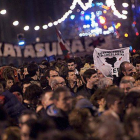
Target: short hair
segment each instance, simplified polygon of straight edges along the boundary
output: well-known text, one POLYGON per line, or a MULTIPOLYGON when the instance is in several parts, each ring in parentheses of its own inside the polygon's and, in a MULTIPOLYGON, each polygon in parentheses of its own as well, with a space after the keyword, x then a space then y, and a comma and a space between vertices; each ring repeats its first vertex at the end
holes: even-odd
POLYGON ((66 92, 66 93, 71 91, 66 87, 58 87, 54 92, 51 99, 53 100, 56 99, 54 100, 59 100, 60 93, 62 92, 66 92))
POLYGON ((47 70, 46 70, 44 74, 45 77, 50 77, 50 71, 54 71, 58 72, 55 68, 51 68, 47 70))
POLYGON ((5 90, 6 86, 6 80, 4 79, 0 79, 0 83, 3 87, 5 90))
POLYGON ((74 70, 68 70, 66 74, 66 78, 67 77, 69 76, 69 72, 74 72, 74 70))
POLYGON ((110 87, 106 93, 106 97, 105 97, 107 104, 108 108, 109 107, 114 104, 115 101, 119 99, 122 100, 124 97, 124 92, 118 88, 116 87, 111 87, 111 89, 110 87))
POLYGON ((71 58, 72 59, 68 59, 67 62, 68 63, 72 63, 73 61, 75 65, 75 60, 71 58))
POLYGON ((112 79, 105 77, 100 79, 99 78, 98 87, 99 88, 101 89, 106 88, 106 86, 111 86, 110 81, 112 79))
POLYGON ((92 75, 98 73, 93 69, 89 69, 85 71, 83 75, 83 78, 86 83, 87 83, 87 78, 89 78, 89 80, 92 75))
POLYGON ((28 65, 27 70, 29 74, 31 77, 36 75, 36 73, 38 70, 38 65, 33 63, 32 63, 28 65))
POLYGON ((123 75, 122 71, 125 71, 125 64, 129 64, 129 62, 127 61, 125 61, 121 63, 119 69, 119 74, 120 76, 123 75))
POLYGON ((125 129, 127 133, 128 135, 130 131, 133 131, 133 127, 132 122, 135 121, 140 123, 140 110, 136 110, 132 112, 125 117, 125 119, 124 123, 125 129))
POLYGON ((135 86, 134 85, 131 81, 125 80, 121 80, 120 84, 130 84, 131 87, 135 86))
POLYGON ((95 107, 99 107, 98 103, 97 102, 98 100, 102 100, 101 99, 106 97, 106 93, 107 89, 97 89, 92 96, 91 95, 90 101, 95 107))
POLYGON ((19 92, 22 96, 23 95, 22 90, 22 88, 16 84, 15 84, 11 86, 10 91, 11 93, 15 92, 19 92))
POLYGON ((37 104, 39 100, 41 95, 43 92, 42 88, 35 84, 31 84, 31 85, 27 87, 24 95, 24 99, 28 100, 29 101, 34 104, 37 104))

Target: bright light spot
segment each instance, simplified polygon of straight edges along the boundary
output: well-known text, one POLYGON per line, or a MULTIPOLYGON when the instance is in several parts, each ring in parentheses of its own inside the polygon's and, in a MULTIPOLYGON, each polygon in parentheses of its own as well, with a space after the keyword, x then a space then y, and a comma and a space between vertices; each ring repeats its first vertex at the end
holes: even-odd
POLYGON ((83 22, 84 18, 82 15, 80 18, 83 22))
MULTIPOLYGON (((40 38, 38 36, 36 39, 36 42, 40 42, 40 38)), ((41 50, 41 49, 40 48, 40 50, 41 50)))
POLYGON ((101 24, 105 24, 106 22, 106 18, 102 16, 99 17, 100 21, 101 24))
POLYGON ((121 23, 117 23, 117 26, 120 27, 121 25, 121 23))
POLYGON ((35 26, 34 28, 35 30, 39 30, 41 28, 39 26, 35 26))
POLYGON ((126 33, 123 35, 126 37, 128 37, 128 34, 126 33))
POLYGON ((128 14, 128 11, 124 10, 121 12, 124 14, 128 14))
POLYGON ((54 25, 58 25, 58 22, 56 21, 55 20, 54 25))
POLYGON ((48 26, 51 27, 53 26, 53 23, 49 23, 48 26))
POLYGON ((136 32, 136 36, 139 36, 139 34, 140 33, 136 32))
POLYGON ((132 46, 130 46, 129 49, 131 52, 133 50, 132 46))
POLYGON ((105 10, 102 12, 105 14, 108 12, 105 10))
POLYGON ((122 14, 122 19, 127 19, 127 16, 123 15, 122 14))
POLYGON ((24 29, 25 31, 29 30, 29 26, 25 26, 24 29))
POLYGON ((43 25, 42 27, 43 29, 47 29, 49 27, 47 25, 43 25))
POLYGON ((107 27, 108 26, 104 25, 104 29, 107 29, 107 27))
POLYGON ((75 19, 75 15, 71 15, 70 17, 72 21, 73 20, 75 19))
POLYGON ((20 46, 24 45, 26 43, 23 41, 21 41, 17 44, 20 46))
POLYGON ((86 20, 90 20, 90 15, 86 15, 85 18, 86 20))
POLYGON ((130 5, 127 3, 123 3, 122 6, 126 8, 130 5))
POLYGON ((7 11, 4 9, 5 10, 1 10, 0 12, 2 15, 6 14, 7 11))
POLYGON ((81 11, 82 16, 85 12, 83 11, 81 11))
POLYGON ((19 21, 14 21, 13 24, 15 26, 17 26, 19 23, 19 21))

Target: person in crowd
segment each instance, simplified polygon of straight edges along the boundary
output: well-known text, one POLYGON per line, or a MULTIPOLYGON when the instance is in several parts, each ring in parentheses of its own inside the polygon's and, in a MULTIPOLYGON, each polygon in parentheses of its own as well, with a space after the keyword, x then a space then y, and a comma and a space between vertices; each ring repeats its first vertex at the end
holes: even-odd
POLYGON ((103 115, 111 116, 114 117, 115 120, 122 121, 124 113, 123 115, 123 108, 124 110, 123 105, 124 107, 123 102, 124 94, 121 90, 116 87, 112 87, 109 89, 108 90, 106 94, 106 97, 105 98, 108 109, 108 110, 103 113, 103 115))
POLYGON ((26 88, 31 85, 31 83, 28 79, 26 82, 25 80, 22 84, 22 90, 23 94, 25 94, 26 88))
POLYGON ((54 103, 54 104, 50 106, 47 110, 47 115, 54 120, 58 129, 62 130, 67 129, 69 128, 68 115, 70 111, 71 111, 73 106, 72 105, 72 96, 68 88, 64 87, 58 87, 54 92, 52 98, 52 99, 54 103))
POLYGON ((51 89, 54 90, 58 88, 59 87, 67 86, 66 85, 66 83, 64 78, 58 76, 58 77, 53 78, 50 82, 51 89))
POLYGON ((27 74, 29 74, 27 69, 28 65, 25 65, 23 68, 23 78, 27 78, 25 77, 29 75, 27 74))
POLYGON ((37 120, 37 116, 35 112, 30 110, 24 110, 19 117, 18 121, 19 123, 19 127, 21 128, 24 123, 31 119, 37 120))
POLYGON ((139 139, 140 137, 140 118, 139 120, 140 114, 140 110, 134 110, 136 111, 132 111, 130 114, 126 115, 124 123, 126 132, 130 137, 131 138, 135 139, 135 138, 139 139))
POLYGON ((106 89, 111 86, 113 85, 113 80, 107 77, 105 77, 100 79, 99 78, 98 87, 99 89, 103 89, 106 88, 106 89))
POLYGON ((84 85, 82 89, 78 91, 80 92, 77 93, 77 95, 81 95, 89 99, 90 99, 90 98, 94 93, 96 89, 97 83, 98 85, 98 79, 99 81, 97 74, 97 72, 93 69, 89 69, 85 71, 83 75, 83 78, 86 84, 87 85, 84 85))
POLYGON ((7 128, 6 129, 3 135, 2 136, 2 140, 21 140, 20 131, 20 129, 18 127, 12 126, 7 128))
MULTIPOLYGON (((31 63, 30 63, 27 68, 28 74, 28 78, 27 79, 31 81, 36 81, 40 79, 39 72, 39 68, 37 64, 31 63)), ((26 79, 26 78, 25 77, 25 79, 26 79)))
POLYGON ((106 100, 105 100, 107 89, 99 89, 95 91, 95 93, 91 96, 90 100, 91 102, 98 110, 99 115, 100 115, 107 109, 106 104, 106 100))
POLYGON ((50 86, 50 81, 54 78, 59 76, 59 73, 53 68, 51 68, 47 70, 44 74, 44 75, 48 81, 48 85, 50 86))
POLYGON ((23 97, 24 97, 24 101, 23 101, 25 106, 29 109, 34 110, 35 111, 40 102, 40 98, 43 92, 42 88, 35 84, 31 84, 33 85, 28 86, 26 89, 25 93, 23 97))
POLYGON ((119 88, 123 90, 126 96, 129 92, 130 90, 130 89, 134 87, 133 83, 130 81, 125 80, 121 80, 119 87, 119 88))
POLYGON ((67 82, 67 86, 71 89, 69 90, 73 93, 77 93, 78 89, 79 91, 78 87, 79 89, 82 85, 82 81, 81 80, 77 78, 77 76, 73 70, 69 70, 67 73, 67 78, 66 76, 67 82))
POLYGON ((6 89, 9 90, 14 83, 14 79, 12 77, 8 77, 8 79, 6 79, 6 89))
POLYGON ((130 76, 123 76, 121 80, 129 81, 133 83, 134 85, 135 81, 136 81, 134 77, 130 76))
POLYGON ((78 74, 79 76, 79 73, 77 69, 76 68, 77 66, 74 59, 69 59, 68 58, 67 63, 68 70, 73 70, 77 76, 78 74))

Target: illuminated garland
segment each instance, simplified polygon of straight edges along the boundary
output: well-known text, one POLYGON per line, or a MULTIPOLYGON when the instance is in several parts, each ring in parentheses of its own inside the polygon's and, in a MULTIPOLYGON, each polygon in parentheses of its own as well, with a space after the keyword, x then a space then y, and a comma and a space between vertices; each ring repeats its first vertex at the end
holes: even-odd
MULTIPOLYGON (((70 14, 72 14, 73 10, 75 9, 77 4, 79 4, 81 8, 85 11, 93 6, 92 5, 93 0, 88 0, 88 2, 84 4, 81 0, 73 0, 73 2, 71 6, 70 5, 70 10, 65 13, 61 18, 56 21, 52 22, 54 23, 51 22, 46 25, 43 25, 43 29, 47 29, 48 27, 52 27, 53 25, 57 25, 61 23, 67 19, 70 14)), ((114 0, 106 0, 106 3, 109 8, 110 6, 113 11, 113 14, 117 16, 118 18, 127 19, 127 16, 123 14, 120 14, 118 10, 116 9, 114 0)), ((28 26, 25 26, 24 29, 25 31, 29 30, 29 25, 28 28, 25 28, 28 26)), ((34 28, 35 30, 39 30, 38 26, 35 26, 34 28)))

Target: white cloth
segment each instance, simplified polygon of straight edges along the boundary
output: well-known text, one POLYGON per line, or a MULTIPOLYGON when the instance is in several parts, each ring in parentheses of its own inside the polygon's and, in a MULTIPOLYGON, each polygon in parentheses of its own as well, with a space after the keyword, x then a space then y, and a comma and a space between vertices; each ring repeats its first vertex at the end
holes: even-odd
MULTIPOLYGON (((114 75, 118 76, 118 68, 119 68, 121 63, 125 61, 128 61, 129 63, 129 48, 124 48, 112 50, 107 50, 103 49, 95 48, 93 55, 95 67, 97 69, 101 68, 100 67, 105 65, 106 66, 110 66, 112 71, 112 75, 114 75)), ((102 71, 104 71, 103 69, 102 71)))

